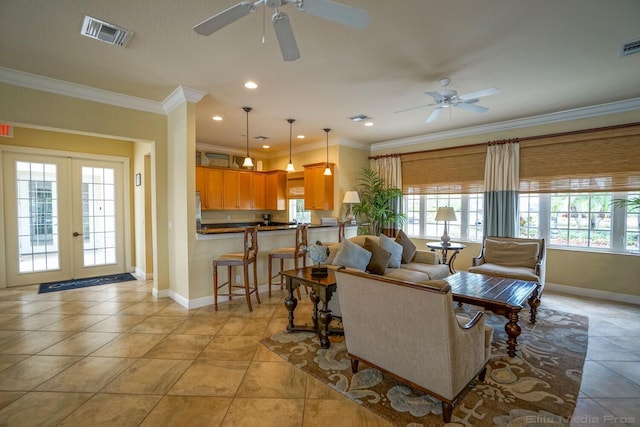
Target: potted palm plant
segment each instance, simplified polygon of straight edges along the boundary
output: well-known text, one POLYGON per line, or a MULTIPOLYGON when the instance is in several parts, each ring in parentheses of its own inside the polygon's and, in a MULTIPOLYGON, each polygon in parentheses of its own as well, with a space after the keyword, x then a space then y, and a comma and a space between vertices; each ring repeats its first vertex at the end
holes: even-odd
POLYGON ((360 226, 360 231, 369 234, 378 235, 386 228, 393 228, 398 229, 406 220, 406 215, 399 212, 398 207, 401 201, 402 193, 401 189, 388 186, 380 175, 375 171, 368 167, 363 167, 356 175, 360 200, 360 203, 353 206, 353 210, 355 215, 365 219, 366 222, 360 226))

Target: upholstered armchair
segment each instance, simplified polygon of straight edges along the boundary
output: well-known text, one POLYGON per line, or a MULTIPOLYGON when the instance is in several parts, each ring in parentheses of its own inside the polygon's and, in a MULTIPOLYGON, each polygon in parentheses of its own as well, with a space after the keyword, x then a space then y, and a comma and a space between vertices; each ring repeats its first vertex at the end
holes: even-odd
POLYGON ((445 280, 436 280, 419 283, 407 282, 351 270, 340 269, 335 272, 341 307, 346 346, 350 358, 353 372, 357 373, 359 361, 378 369, 419 391, 429 394, 442 401, 443 420, 450 422, 455 399, 477 375, 483 381, 490 354, 493 329, 485 325, 483 313, 479 311, 472 320, 456 316, 450 287, 445 280))
POLYGON ((480 255, 472 259, 472 267, 468 268, 469 272, 515 279, 538 283, 540 287, 538 291, 538 298, 542 293, 545 282, 545 260, 546 248, 544 239, 509 238, 505 237, 485 237, 480 255))

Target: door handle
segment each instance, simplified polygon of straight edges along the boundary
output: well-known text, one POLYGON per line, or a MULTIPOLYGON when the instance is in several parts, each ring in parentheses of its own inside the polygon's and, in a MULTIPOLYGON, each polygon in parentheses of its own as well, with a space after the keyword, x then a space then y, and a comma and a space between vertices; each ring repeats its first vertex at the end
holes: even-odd
POLYGON ((73 235, 75 237, 81 236, 82 234, 83 233, 74 232, 73 235))

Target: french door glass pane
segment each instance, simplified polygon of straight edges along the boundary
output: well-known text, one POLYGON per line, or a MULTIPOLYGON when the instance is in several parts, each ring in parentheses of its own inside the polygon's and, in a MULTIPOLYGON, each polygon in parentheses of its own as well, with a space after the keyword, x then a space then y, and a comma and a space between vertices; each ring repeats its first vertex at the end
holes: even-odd
POLYGON ((58 224, 57 165, 34 162, 24 162, 16 161, 17 213, 19 267, 18 272, 24 273, 57 270, 59 268, 58 224))
POLYGON ((115 170, 110 168, 82 167, 83 244, 84 266, 91 266, 112 264, 116 263, 115 208, 115 170))

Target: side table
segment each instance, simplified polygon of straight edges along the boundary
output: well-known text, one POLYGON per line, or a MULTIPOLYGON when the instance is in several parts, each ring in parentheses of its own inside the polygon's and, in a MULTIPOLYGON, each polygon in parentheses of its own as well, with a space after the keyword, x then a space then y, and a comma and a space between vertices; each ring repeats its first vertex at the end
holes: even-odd
POLYGON ((437 250, 441 251, 442 264, 448 264, 451 274, 457 273, 453 267, 454 262, 456 257, 458 253, 466 247, 466 246, 460 243, 450 243, 445 245, 441 242, 427 242, 426 244, 428 248, 435 252, 437 250), (449 256, 449 252, 453 253, 449 256))

